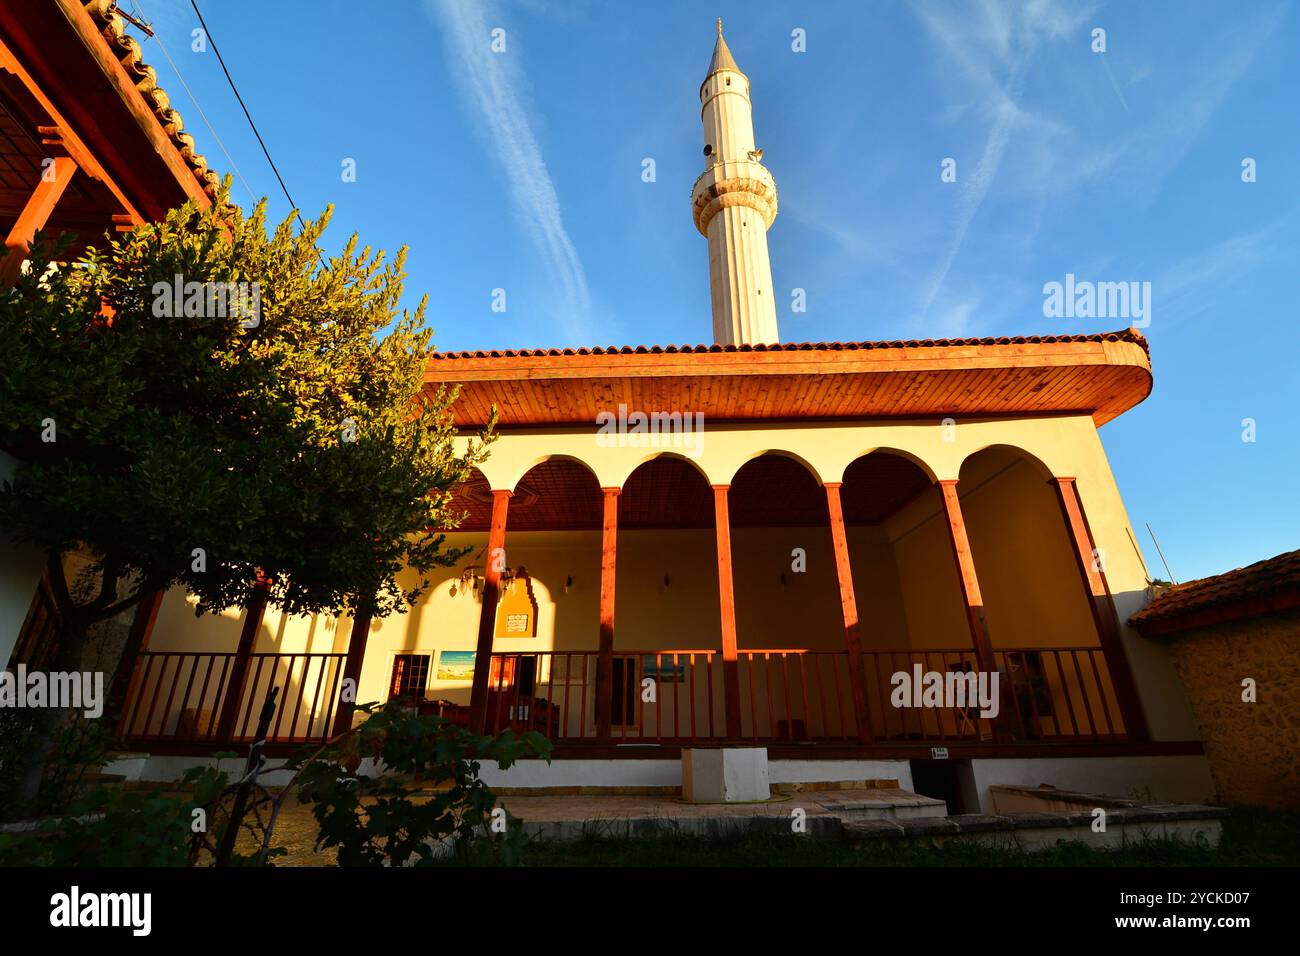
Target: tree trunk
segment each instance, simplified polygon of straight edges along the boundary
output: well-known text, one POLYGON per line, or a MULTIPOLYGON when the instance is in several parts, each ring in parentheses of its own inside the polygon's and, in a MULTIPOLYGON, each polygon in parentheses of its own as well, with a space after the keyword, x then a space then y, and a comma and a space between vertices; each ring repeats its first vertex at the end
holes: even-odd
MULTIPOLYGON (((38 797, 46 766, 53 749, 58 730, 70 720, 74 712, 69 709, 47 707, 39 712, 32 731, 33 748, 30 753, 24 774, 18 785, 16 796, 26 805, 33 805, 38 797)), ((82 655, 90 622, 80 614, 64 614, 61 624, 58 651, 50 667, 51 672, 80 671, 82 655)))

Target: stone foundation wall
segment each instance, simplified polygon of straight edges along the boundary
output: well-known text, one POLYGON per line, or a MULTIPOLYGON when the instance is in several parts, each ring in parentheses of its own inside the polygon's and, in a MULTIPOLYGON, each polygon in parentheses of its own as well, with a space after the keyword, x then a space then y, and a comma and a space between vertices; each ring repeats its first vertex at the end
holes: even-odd
POLYGON ((1167 638, 1178 673, 1186 688, 1201 730, 1220 799, 1225 804, 1300 809, 1300 680, 1300 611, 1291 611, 1193 630, 1167 638), (1243 679, 1255 679, 1256 703, 1242 702, 1243 679))

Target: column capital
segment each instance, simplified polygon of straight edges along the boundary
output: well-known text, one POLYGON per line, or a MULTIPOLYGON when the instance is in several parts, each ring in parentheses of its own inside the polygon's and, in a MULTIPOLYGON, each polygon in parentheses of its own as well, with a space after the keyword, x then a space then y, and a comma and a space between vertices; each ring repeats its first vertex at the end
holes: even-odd
POLYGON ((728 484, 711 484, 710 487, 715 491, 728 491, 732 485, 728 484))
POLYGON ((940 486, 955 486, 960 483, 958 478, 945 478, 943 479, 937 479, 935 483, 940 486))
POLYGON ((838 488, 842 487, 843 483, 842 481, 829 481, 822 483, 825 488, 829 489, 834 488, 838 489, 838 488))
POLYGON ((1070 484, 1076 483, 1076 478, 1073 476, 1055 476, 1055 475, 1048 479, 1048 483, 1053 484, 1072 483, 1070 484))
POLYGON ((621 492, 621 487, 613 486, 602 486, 601 489, 602 493, 606 496, 618 496, 621 492))
POLYGON ((491 489, 491 493, 494 497, 499 496, 512 497, 514 493, 512 489, 491 489))

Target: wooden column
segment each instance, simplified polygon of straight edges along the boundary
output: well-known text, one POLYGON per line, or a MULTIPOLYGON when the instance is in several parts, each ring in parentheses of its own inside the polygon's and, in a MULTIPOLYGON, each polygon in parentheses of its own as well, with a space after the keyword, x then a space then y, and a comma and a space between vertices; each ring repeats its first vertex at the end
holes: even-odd
POLYGON ((721 622, 721 642, 726 729, 725 736, 730 739, 739 739, 741 735, 741 711, 734 592, 728 502, 727 495, 730 485, 713 485, 714 497, 721 622))
MULTIPOLYGON (((144 597, 137 607, 114 677, 106 710, 110 720, 117 721, 123 712, 123 706, 131 697, 131 686, 139 653, 147 648, 165 592, 159 589, 144 597)), ((118 733, 123 732, 119 726, 118 733)))
POLYGON ((339 700, 331 736, 335 736, 345 733, 351 729, 359 691, 359 685, 373 612, 373 602, 368 602, 357 609, 353 618, 353 625, 349 638, 349 643, 340 688, 347 679, 353 681, 353 700, 349 702, 339 700))
POLYGON ((224 701, 216 732, 216 740, 228 743, 233 741, 243 700, 244 689, 251 657, 265 613, 269 583, 265 578, 259 578, 254 595, 247 609, 235 657, 226 686, 224 701))
POLYGON ((508 505, 512 490, 492 490, 493 500, 475 663, 472 685, 470 711, 470 729, 477 734, 485 734, 487 729, 488 697, 497 606, 499 600, 501 571, 504 567, 504 551, 508 505))
POLYGON ((942 495, 950 541, 952 547, 973 644, 980 670, 992 673, 995 669, 995 660, 983 606, 982 598, 957 491, 958 480, 946 479, 938 482, 942 495))
POLYGON ((22 263, 30 254, 30 245, 36 232, 44 228, 50 215, 67 187, 78 167, 72 158, 65 156, 53 157, 48 169, 52 175, 43 168, 43 174, 5 240, 6 253, 0 263, 0 287, 7 287, 14 284, 21 272, 22 263))
POLYGON ((613 679, 614 619, 615 614, 617 526, 619 488, 603 488, 603 510, 598 660, 596 681, 597 695, 596 709, 597 719, 597 737, 606 742, 611 738, 613 679))
POLYGON ((1127 735, 1134 740, 1148 740, 1147 727, 1123 642, 1118 615, 1106 577, 1103 562, 1095 555, 1095 547, 1073 477, 1051 478, 1073 547, 1082 585, 1089 602, 1100 644, 1108 666, 1127 735))
POLYGON ((871 741, 870 720, 865 686, 864 671, 859 635, 859 623, 851 565, 840 494, 841 482, 827 482, 825 487, 844 627, 844 637, 848 658, 849 678, 859 738, 865 743, 871 741))

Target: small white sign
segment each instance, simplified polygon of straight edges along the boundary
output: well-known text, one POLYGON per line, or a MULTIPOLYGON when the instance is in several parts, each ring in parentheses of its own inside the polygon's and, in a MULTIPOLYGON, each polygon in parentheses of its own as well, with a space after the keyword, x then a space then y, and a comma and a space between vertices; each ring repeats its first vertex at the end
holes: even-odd
POLYGON ((944 760, 948 759, 948 748, 944 747, 931 747, 932 758, 938 760, 944 760))

